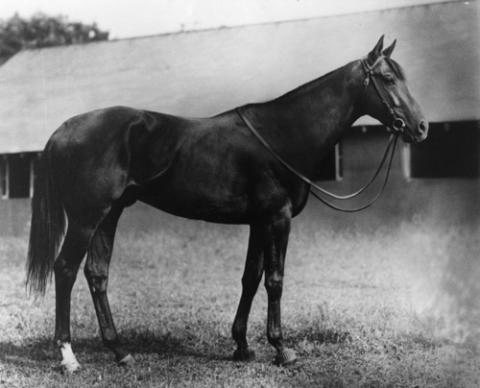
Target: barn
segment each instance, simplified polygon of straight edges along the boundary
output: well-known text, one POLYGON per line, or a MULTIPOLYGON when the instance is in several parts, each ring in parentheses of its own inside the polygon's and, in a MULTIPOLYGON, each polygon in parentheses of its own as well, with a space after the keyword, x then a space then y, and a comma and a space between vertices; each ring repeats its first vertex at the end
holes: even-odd
MULTIPOLYGON (((386 213, 407 217, 424 212, 448 212, 451 220, 464 220, 479 212, 478 196, 480 188, 480 66, 478 2, 453 2, 442 3, 328 17, 167 34, 78 45, 22 51, 0 67, 0 188, 0 212, 12 215, 10 199, 32 197, 36 161, 50 134, 66 119, 81 112, 113 105, 124 105, 188 116, 207 116, 247 103, 271 99, 367 53, 382 34, 386 34, 387 41, 397 37, 398 43, 393 56, 405 69, 410 89, 422 106, 431 127, 429 140, 419 145, 404 145, 396 157, 391 181, 385 197, 373 211, 381 217, 386 213)), ((357 187, 373 173, 387 139, 385 129, 369 118, 361 118, 325 161, 325 187, 345 193, 357 187)))

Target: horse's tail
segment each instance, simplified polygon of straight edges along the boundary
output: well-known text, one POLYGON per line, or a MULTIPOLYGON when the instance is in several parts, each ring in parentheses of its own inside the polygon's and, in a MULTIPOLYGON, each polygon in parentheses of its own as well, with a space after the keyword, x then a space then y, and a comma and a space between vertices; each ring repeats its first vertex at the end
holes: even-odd
POLYGON ((27 264, 27 276, 26 285, 28 285, 31 291, 35 291, 41 294, 45 293, 47 282, 51 277, 55 260, 60 242, 65 230, 65 215, 58 188, 55 184, 49 164, 49 148, 47 144, 37 166, 33 197, 32 202, 32 212, 27 264))

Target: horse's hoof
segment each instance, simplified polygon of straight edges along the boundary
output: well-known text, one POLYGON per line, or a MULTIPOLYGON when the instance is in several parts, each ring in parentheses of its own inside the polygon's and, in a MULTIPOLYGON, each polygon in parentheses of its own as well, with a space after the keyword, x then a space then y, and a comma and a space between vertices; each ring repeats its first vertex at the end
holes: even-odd
POLYGON ((247 348, 248 349, 236 349, 233 355, 233 360, 236 361, 253 361, 255 358, 255 353, 254 351, 247 348))
POLYGON ((65 361, 65 360, 61 362, 61 367, 63 371, 69 374, 71 374, 78 370, 80 367, 80 365, 77 360, 71 360, 65 361))
POLYGON ((135 362, 135 360, 131 354, 128 354, 120 360, 118 362, 119 365, 124 366, 130 366, 134 364, 135 362))
POLYGON ((61 367, 63 371, 69 373, 73 373, 80 368, 80 365, 77 360, 72 350, 71 345, 69 342, 65 342, 61 344, 60 348, 62 356, 61 367))
POLYGON ((290 364, 296 361, 297 358, 295 353, 292 349, 286 348, 285 348, 278 352, 276 356, 274 363, 279 366, 285 366, 290 364))

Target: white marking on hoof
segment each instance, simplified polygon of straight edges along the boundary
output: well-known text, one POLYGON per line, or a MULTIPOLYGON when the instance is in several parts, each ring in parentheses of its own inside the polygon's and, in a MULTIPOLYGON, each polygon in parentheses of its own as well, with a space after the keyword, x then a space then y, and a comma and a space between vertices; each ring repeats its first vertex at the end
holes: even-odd
POLYGON ((123 366, 127 366, 131 365, 135 363, 135 360, 131 354, 127 354, 126 356, 119 361, 118 360, 118 364, 123 366))
POLYGON ((71 345, 70 343, 66 342, 67 343, 62 343, 61 348, 62 358, 61 365, 67 373, 72 373, 79 369, 80 365, 77 360, 72 350, 71 345))

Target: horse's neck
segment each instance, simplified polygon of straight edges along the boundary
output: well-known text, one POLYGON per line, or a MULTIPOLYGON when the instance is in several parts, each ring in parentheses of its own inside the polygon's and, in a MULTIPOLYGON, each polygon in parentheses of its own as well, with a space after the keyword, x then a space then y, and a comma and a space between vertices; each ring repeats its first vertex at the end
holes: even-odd
POLYGON ((357 75, 357 63, 353 62, 320 78, 302 86, 274 100, 259 106, 258 118, 267 139, 278 152, 306 174, 315 179, 322 161, 333 145, 337 143, 344 133, 360 115, 356 105, 358 87, 361 83, 357 75))

